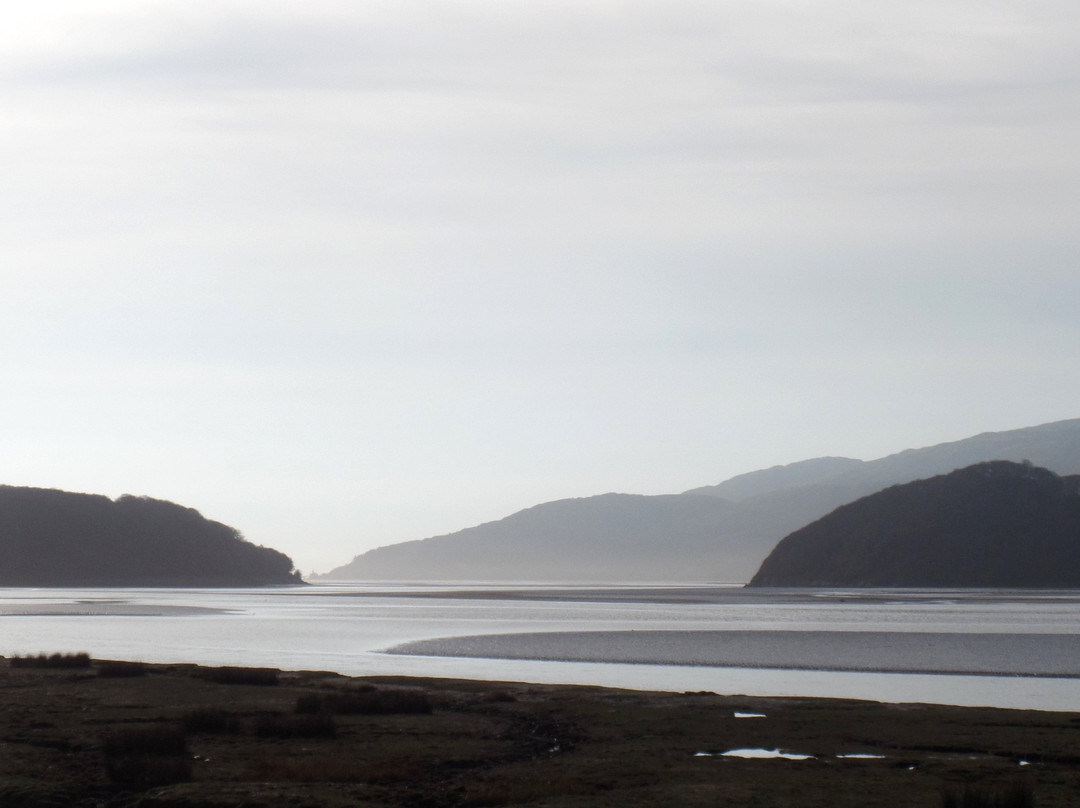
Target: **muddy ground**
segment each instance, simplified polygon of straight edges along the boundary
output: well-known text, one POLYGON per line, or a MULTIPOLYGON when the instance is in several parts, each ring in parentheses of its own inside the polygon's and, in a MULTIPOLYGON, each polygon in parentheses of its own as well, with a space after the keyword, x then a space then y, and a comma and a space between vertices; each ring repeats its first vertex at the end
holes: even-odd
POLYGON ((329 673, 88 661, 0 660, 0 808, 279 808, 283 806, 453 808, 460 806, 688 806, 830 806, 1074 806, 1080 804, 1080 714, 812 699, 637 692, 591 687, 401 678, 352 678, 329 673), (733 757, 723 753, 740 749, 780 750, 806 759, 733 757))

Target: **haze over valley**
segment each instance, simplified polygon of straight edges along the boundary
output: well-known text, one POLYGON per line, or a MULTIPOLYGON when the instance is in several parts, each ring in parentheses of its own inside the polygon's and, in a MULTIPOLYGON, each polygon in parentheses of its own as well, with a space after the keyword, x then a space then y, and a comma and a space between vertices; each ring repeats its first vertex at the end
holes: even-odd
MULTIPOLYGON (((1080 418, 1001 433, 991 433, 866 461, 828 456, 740 475, 724 482, 672 495, 605 494, 543 503, 498 520, 450 534, 370 550, 313 581, 471 581, 743 583, 753 578, 756 585, 1066 586, 1068 580, 1050 572, 1075 568, 1078 522, 1049 495, 1044 505, 1026 512, 1021 504, 1032 497, 1013 484, 1039 478, 1049 488, 1073 485, 1080 470, 1080 418), (981 468, 1001 469, 991 480, 1007 487, 990 493, 959 485, 947 489, 954 501, 947 513, 938 513, 944 493, 895 499, 898 492, 953 479, 984 479, 981 468), (897 545, 874 556, 884 534, 900 523, 921 526, 897 545), (833 542, 833 549, 789 552, 787 547, 815 529, 816 543, 833 542), (1018 562, 1010 544, 1025 544, 1040 560, 1018 562), (939 560, 926 547, 954 547, 939 560), (860 530, 840 528, 851 511, 860 530), (982 565, 960 560, 983 556, 982 565), (784 548, 787 562, 772 558, 784 548)), ((300 575, 286 554, 246 542, 238 529, 205 518, 195 509, 145 497, 124 496, 112 501, 105 496, 0 485, 0 586, 240 586, 300 583, 300 575)))
POLYGON ((1018 430, 985 434, 925 448, 908 450, 873 461, 826 457, 744 474, 716 485, 693 489, 678 495, 650 496, 611 494, 545 503, 498 520, 450 534, 369 551, 317 580, 354 580, 681 581, 748 582, 780 539, 840 506, 892 485, 942 474, 973 464, 992 460, 1026 461, 1062 474, 1080 474, 1080 418, 1018 430))

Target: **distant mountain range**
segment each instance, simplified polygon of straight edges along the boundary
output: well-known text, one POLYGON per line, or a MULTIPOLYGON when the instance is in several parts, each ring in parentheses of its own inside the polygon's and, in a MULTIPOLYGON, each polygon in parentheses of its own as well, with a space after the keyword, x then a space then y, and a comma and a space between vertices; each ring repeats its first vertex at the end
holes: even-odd
POLYGON ((1038 587, 1071 588, 1080 586, 1080 476, 1061 476, 1030 464, 992 460, 942 475, 893 486, 846 504, 784 538, 767 557, 749 586, 811 587, 816 586, 872 587, 1038 587))
POLYGON ((871 461, 837 457, 818 458, 740 475, 718 484, 673 495, 651 496, 612 494, 544 503, 495 521, 446 535, 377 548, 317 579, 330 580, 494 580, 592 582, 617 581, 666 582, 692 581, 747 582, 782 538, 847 503, 890 486, 946 473, 987 460, 1027 461, 1063 475, 1080 473, 1080 418, 1027 428, 981 435, 919 449, 912 449, 871 461))
POLYGON ((282 553, 246 542, 234 528, 204 518, 198 511, 166 501, 125 495, 115 501, 103 496, 37 488, 0 486, 0 586, 13 587, 156 586, 252 586, 301 583, 290 558, 282 553))

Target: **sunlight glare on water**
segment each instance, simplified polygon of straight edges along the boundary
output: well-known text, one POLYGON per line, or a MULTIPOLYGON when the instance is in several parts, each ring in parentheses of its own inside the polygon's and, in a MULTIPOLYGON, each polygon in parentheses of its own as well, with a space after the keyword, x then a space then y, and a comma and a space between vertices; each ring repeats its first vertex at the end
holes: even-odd
POLYGON ((753 591, 727 587, 515 587, 508 585, 454 587, 288 586, 264 589, 16 589, 0 590, 0 653, 6 655, 86 651, 99 658, 269 666, 287 669, 330 670, 352 675, 390 674, 593 684, 655 690, 705 690, 752 695, 801 695, 1080 710, 1080 661, 1075 642, 1080 624, 1080 592, 753 591), (860 671, 792 670, 754 665, 687 665, 674 644, 654 641, 696 631, 720 643, 764 631, 789 644, 803 636, 819 636, 835 643, 838 652, 868 645, 860 637, 880 643, 901 634, 995 636, 1004 660, 1013 642, 1036 643, 1043 663, 1067 672, 1064 676, 941 675, 875 672, 872 657, 860 671), (520 646, 577 632, 604 632, 621 650, 649 637, 647 646, 663 656, 644 664, 598 660, 479 659, 434 655, 396 655, 383 652, 402 643, 482 635, 530 635, 508 640, 520 646))

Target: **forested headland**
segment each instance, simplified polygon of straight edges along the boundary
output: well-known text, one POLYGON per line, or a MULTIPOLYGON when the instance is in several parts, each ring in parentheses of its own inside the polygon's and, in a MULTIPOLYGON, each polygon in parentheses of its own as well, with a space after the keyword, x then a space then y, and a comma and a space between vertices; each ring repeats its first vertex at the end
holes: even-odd
POLYGON ((972 465, 943 475, 891 487, 844 506, 783 539, 765 561, 749 585, 758 586, 975 587, 1071 588, 1080 586, 1080 475, 1061 476, 1032 464, 997 461, 972 465))
POLYGON ((104 496, 30 487, 0 486, 0 586, 14 587, 159 586, 253 586, 300 583, 291 558, 281 552, 249 543, 235 528, 203 517, 197 510, 162 500, 126 494, 114 500, 104 496))

